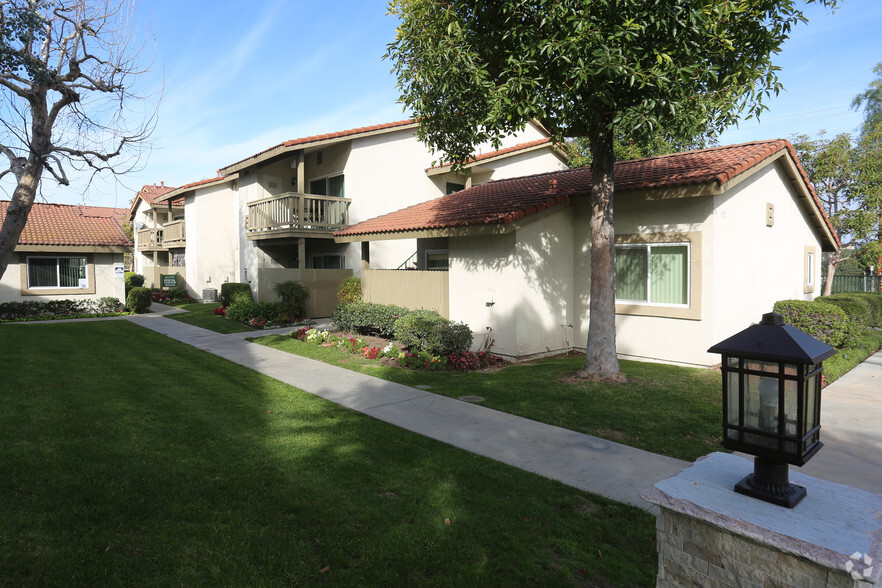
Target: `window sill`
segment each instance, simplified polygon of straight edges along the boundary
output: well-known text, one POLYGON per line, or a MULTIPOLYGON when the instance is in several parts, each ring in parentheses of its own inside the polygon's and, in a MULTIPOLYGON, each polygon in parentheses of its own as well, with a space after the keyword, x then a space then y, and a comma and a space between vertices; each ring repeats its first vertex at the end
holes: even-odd
POLYGON ((625 315, 692 320, 701 320, 701 310, 698 305, 694 304, 690 307, 659 306, 630 303, 616 303, 616 314, 625 315))

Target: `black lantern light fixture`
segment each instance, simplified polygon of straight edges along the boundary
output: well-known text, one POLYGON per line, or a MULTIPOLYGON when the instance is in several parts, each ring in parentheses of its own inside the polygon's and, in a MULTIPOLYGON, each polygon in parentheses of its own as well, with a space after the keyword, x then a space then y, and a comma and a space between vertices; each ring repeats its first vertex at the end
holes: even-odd
POLYGON ((788 464, 803 466, 823 445, 819 439, 821 395, 822 362, 836 353, 835 349, 794 327, 785 324, 780 314, 768 313, 763 316, 762 321, 711 347, 708 352, 722 354, 723 402, 723 447, 755 456, 754 471, 735 485, 736 492, 792 509, 806 494, 805 488, 789 482, 788 464))

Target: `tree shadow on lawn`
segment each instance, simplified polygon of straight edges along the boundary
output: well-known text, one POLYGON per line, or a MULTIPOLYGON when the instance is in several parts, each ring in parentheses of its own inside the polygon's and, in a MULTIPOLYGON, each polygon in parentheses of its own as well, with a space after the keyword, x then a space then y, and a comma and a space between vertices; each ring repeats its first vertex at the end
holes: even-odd
POLYGON ((655 574, 654 522, 650 515, 418 436, 345 409, 125 321, 53 325, 0 326, 7 364, 0 390, 5 409, 0 416, 0 543, 0 577, 14 585, 178 584, 199 585, 285 584, 323 581, 346 585, 581 584, 652 585, 655 574))

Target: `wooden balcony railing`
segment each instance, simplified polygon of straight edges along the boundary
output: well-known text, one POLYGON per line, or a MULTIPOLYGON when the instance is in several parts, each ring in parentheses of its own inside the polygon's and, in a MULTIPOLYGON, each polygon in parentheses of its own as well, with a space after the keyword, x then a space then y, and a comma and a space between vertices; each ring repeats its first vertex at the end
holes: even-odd
POLYGON ((163 228, 146 228, 138 231, 137 234, 138 249, 150 249, 161 248, 163 243, 163 228))
POLYGON ((185 237, 184 220, 179 220, 168 223, 161 227, 153 228, 147 228, 139 230, 137 234, 138 250, 168 249, 185 247, 185 237))
POLYGON ((172 222, 166 223, 163 228, 163 245, 170 248, 181 247, 185 246, 185 220, 178 220, 172 222))
POLYGON ((348 210, 351 200, 337 197, 295 193, 285 193, 249 203, 246 227, 248 233, 252 236, 257 233, 321 232, 328 233, 348 225, 348 210))

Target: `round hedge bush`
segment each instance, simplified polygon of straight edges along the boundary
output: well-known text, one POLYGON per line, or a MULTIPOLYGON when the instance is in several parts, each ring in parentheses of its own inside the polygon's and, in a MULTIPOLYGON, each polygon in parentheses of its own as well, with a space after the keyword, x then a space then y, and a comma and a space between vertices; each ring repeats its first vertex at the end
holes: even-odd
POLYGON ((126 298, 126 305, 129 309, 131 311, 137 314, 142 314, 148 312, 152 301, 152 292, 150 289, 142 287, 133 287, 129 292, 126 298))

